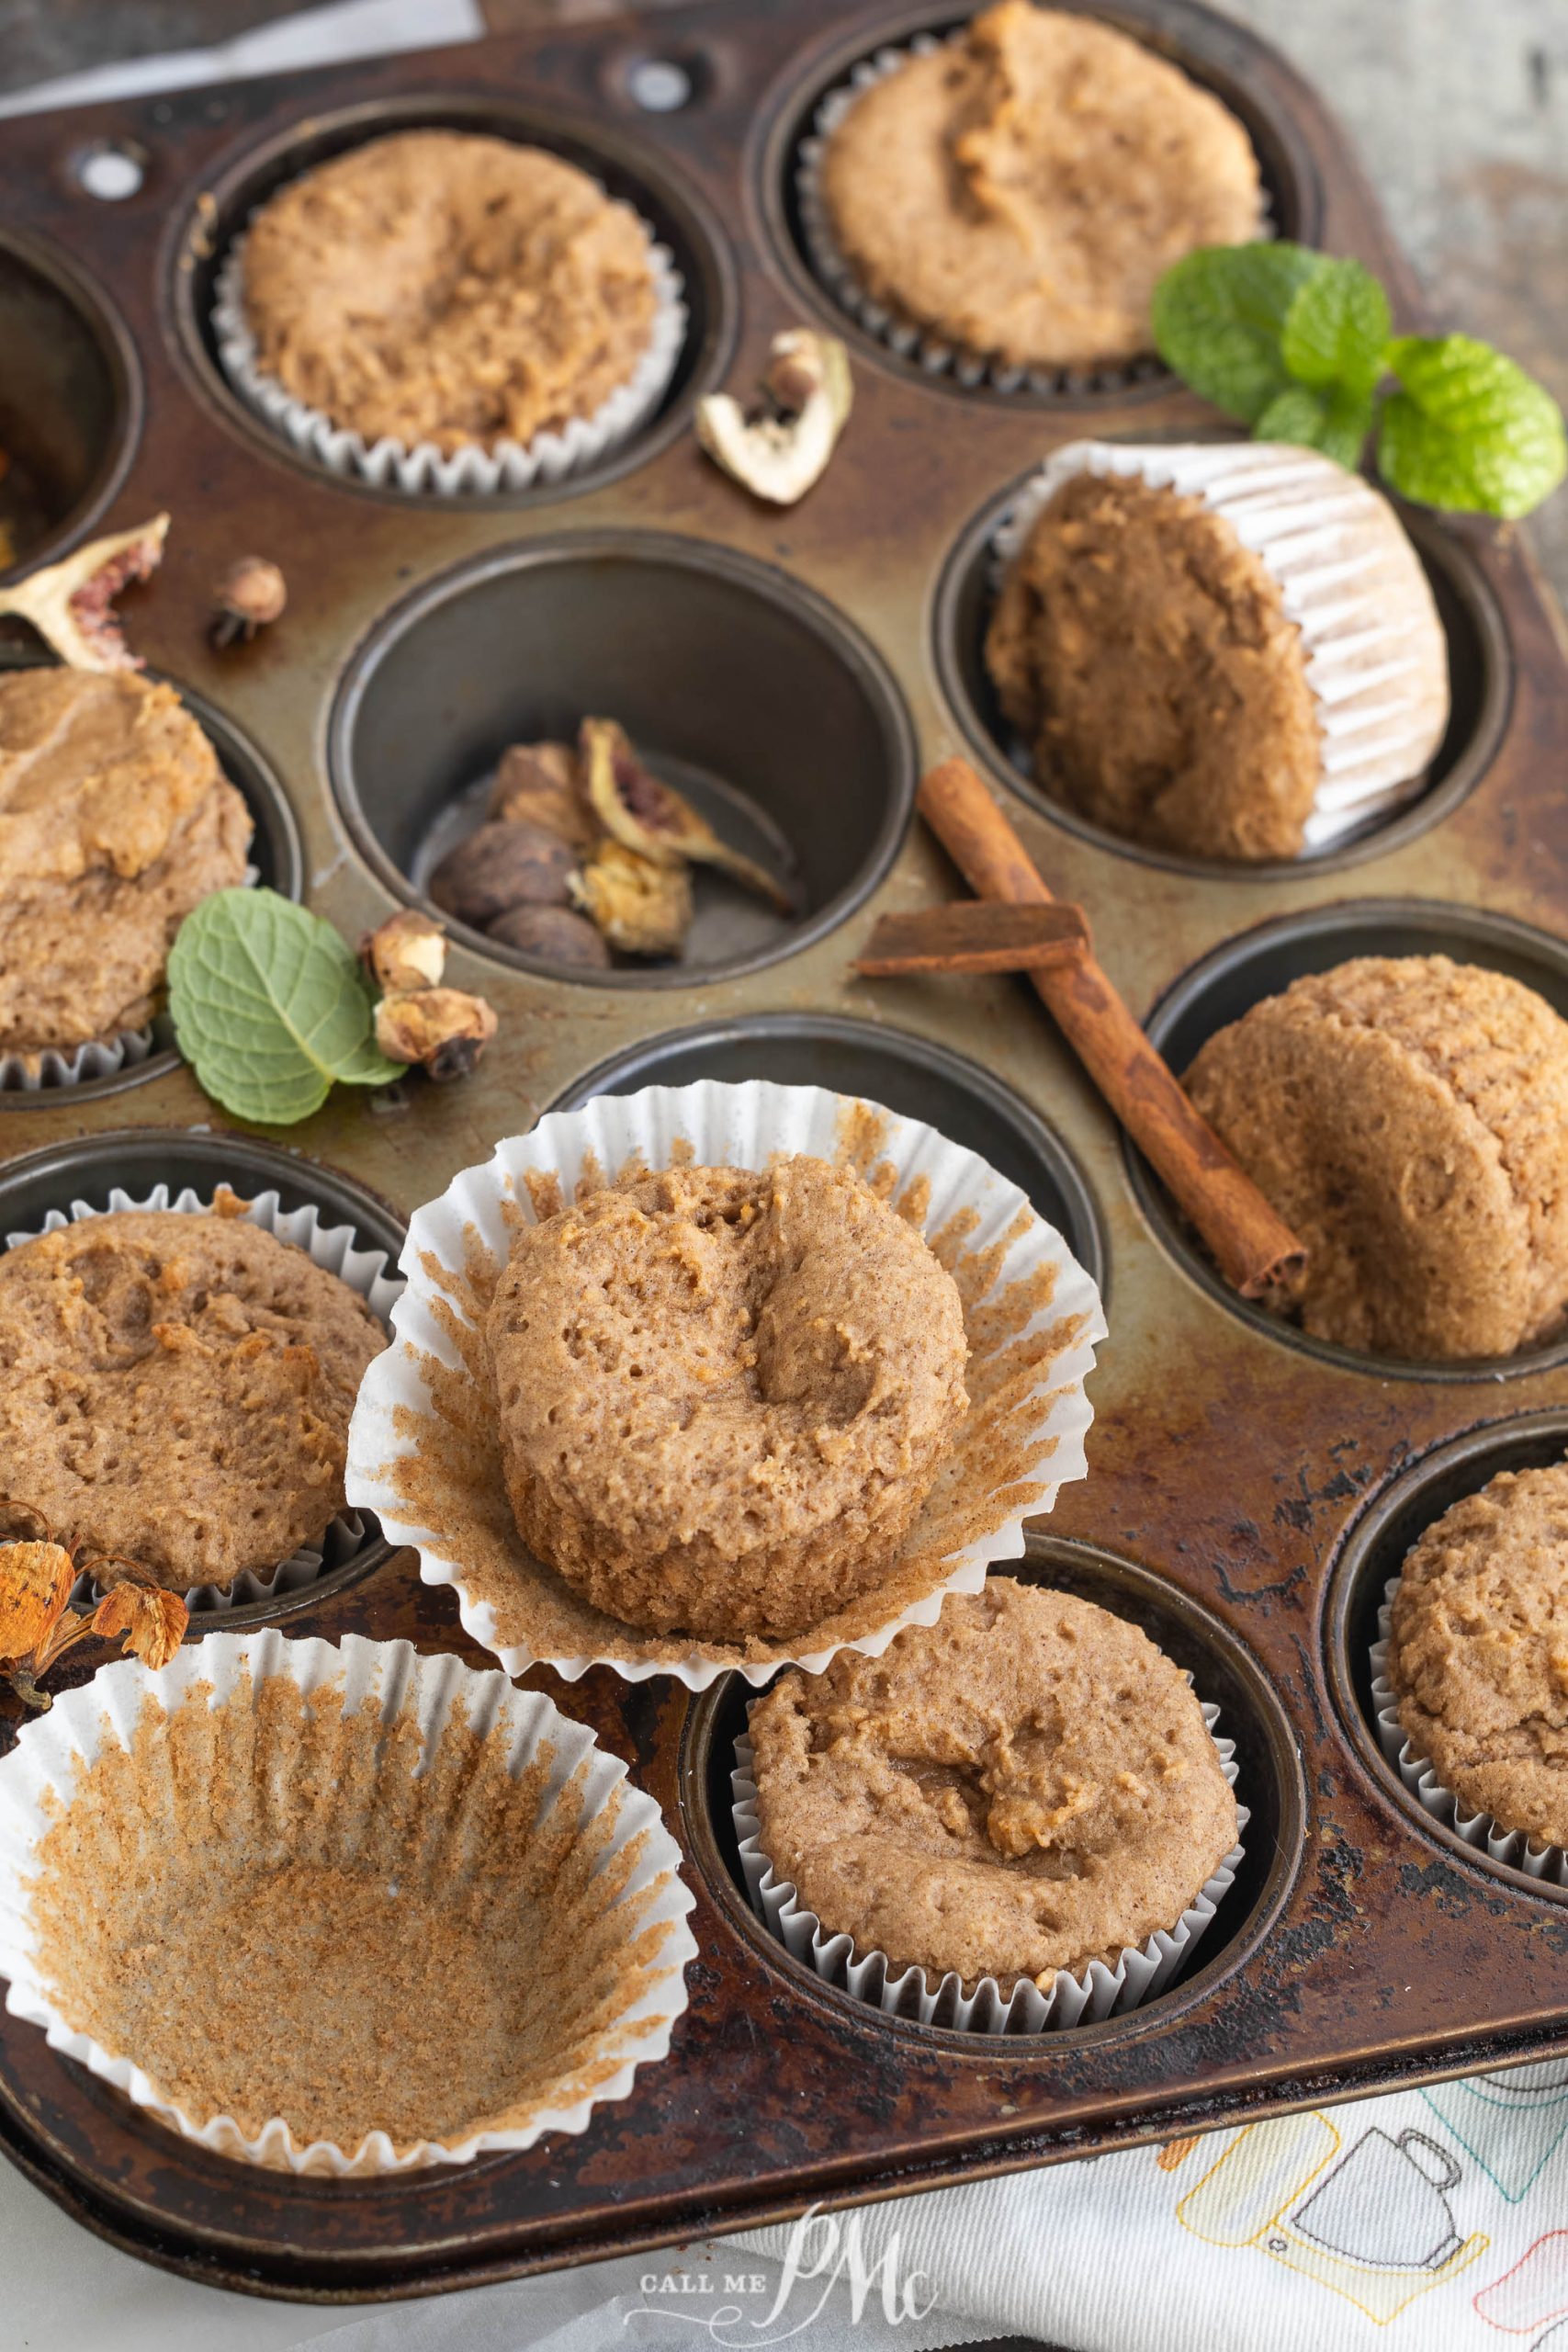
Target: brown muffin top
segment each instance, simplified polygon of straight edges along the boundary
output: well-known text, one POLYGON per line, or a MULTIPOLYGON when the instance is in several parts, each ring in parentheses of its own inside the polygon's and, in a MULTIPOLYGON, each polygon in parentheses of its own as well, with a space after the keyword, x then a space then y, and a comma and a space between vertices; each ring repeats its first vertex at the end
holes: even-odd
POLYGON ((1280 585, 1266 564, 1204 501, 1124 477, 1084 471, 1071 477, 1045 504, 1010 566, 986 636, 985 662, 1008 719, 1032 745, 1036 778, 1054 797, 1107 829, 1150 845, 1229 860, 1297 855, 1321 775, 1321 734, 1298 626, 1285 615, 1280 585))
POLYGON ((763 1170, 681 1167, 604 1188, 518 1235, 487 1327, 508 1489, 524 1542, 602 1609, 638 1625, 725 1637, 798 1629, 824 1618, 876 1577, 917 1510, 965 1409, 964 1312, 955 1284, 916 1231, 851 1172, 797 1155, 763 1170))
POLYGON ((587 175, 551 153, 500 139, 431 130, 393 134, 352 149, 285 186, 251 223, 243 257, 244 305, 261 366, 299 401, 373 442, 434 443, 445 451, 533 436, 593 413, 635 373, 649 339, 656 304, 647 232, 628 205, 610 199, 587 175))
POLYGON ((924 328, 1015 366, 1068 367, 1127 359, 1150 348, 1149 300, 1158 277, 1198 245, 1245 242, 1259 233, 1258 165, 1244 129, 1221 103, 1140 43, 1087 17, 1007 0, 975 17, 960 40, 906 61, 863 91, 829 139, 821 174, 824 198, 838 245, 864 289, 924 328))
POLYGON ((142 1025, 150 1016, 179 920, 203 898, 243 878, 253 826, 243 797, 223 775, 210 742, 171 687, 126 672, 105 674, 42 666, 0 674, 0 1052, 66 1047, 142 1025))
POLYGON ((1545 1467, 1498 1476, 1478 1493, 1460 1499, 1427 1531, 1406 1557, 1393 1602, 1388 1669, 1405 1736, 1466 1811, 1491 1814, 1503 1829, 1568 1846, 1568 1463, 1545 1467))
POLYGON ((0 1255, 0 1444, 6 1500, 40 1514, 56 1540, 137 1561, 172 1589, 230 1585, 248 1568, 265 1573, 321 1535, 342 1507, 347 1423, 363 1370, 386 1342, 380 1325, 362 1297, 298 1249, 233 1214, 129 1211, 83 1218, 0 1255))
POLYGON ((1568 1308, 1568 1026, 1535 991, 1493 969, 1429 957, 1354 959, 1264 1001, 1205 1044, 1184 1080, 1195 1103, 1308 1248, 1310 1263, 1297 1305, 1305 1329, 1350 1347, 1426 1360, 1507 1354, 1552 1332, 1568 1308))
POLYGON ((750 1713, 762 1851, 829 1933, 848 1932, 861 1951, 883 1951, 896 1969, 919 1963, 932 1981, 952 1970, 967 1983, 992 1974, 1006 1992, 1022 1976, 1041 1984, 1172 1928, 1237 1840, 1237 1809, 1197 1698, 1179 1669, 1139 1629, 1082 1600, 994 1575, 978 1596, 948 1598, 936 1626, 906 1628, 879 1659, 841 1653, 819 1677, 789 1670, 750 1713))

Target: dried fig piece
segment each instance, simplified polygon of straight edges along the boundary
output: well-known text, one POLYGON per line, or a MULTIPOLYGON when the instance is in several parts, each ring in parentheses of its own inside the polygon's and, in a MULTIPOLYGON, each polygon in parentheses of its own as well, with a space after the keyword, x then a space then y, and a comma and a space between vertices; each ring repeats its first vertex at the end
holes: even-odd
POLYGON ((360 940, 359 953, 382 995, 438 985, 444 974, 447 943, 440 925, 417 910, 406 910, 394 914, 360 940))
POLYGON ((750 414, 728 394, 708 395, 698 402, 695 427, 699 442, 720 467, 762 500, 780 505, 796 503, 824 473, 852 403, 852 384, 847 350, 841 342, 807 329, 793 329, 773 337, 768 366, 761 381, 761 405, 750 414))
POLYGON ((658 865, 613 838, 604 842, 572 880, 572 899, 585 910, 612 946, 633 956, 654 957, 678 956, 694 917, 690 878, 685 865, 658 865))
POLYGON ((468 1074, 498 1028, 497 1015, 487 1001, 461 990, 435 986, 384 996, 376 1008, 375 1035, 378 1048, 390 1059, 422 1067, 434 1080, 443 1081, 468 1074))
POLYGON ((0 614, 15 614, 28 620, 68 665, 92 671, 138 670, 144 665, 128 650, 112 607, 115 597, 130 582, 149 577, 161 560, 170 518, 165 512, 145 525, 94 541, 53 565, 34 571, 22 581, 0 591, 0 614))
POLYGON ((430 877, 429 891, 438 907, 456 919, 481 930, 519 904, 565 904, 569 882, 577 861, 565 842, 530 823, 491 820, 479 827, 444 856, 430 877))
POLYGON ((567 907, 523 905, 510 910, 489 926, 488 936, 497 943, 564 967, 586 969, 610 967, 612 958, 605 940, 591 920, 567 907))
POLYGON ((535 744, 512 746, 502 755, 487 811, 491 820, 528 822, 553 835, 576 851, 591 849, 601 831, 581 794, 577 752, 570 744, 547 741, 535 744))
POLYGON ((682 796, 657 777, 638 760, 624 730, 615 721, 589 718, 582 723, 580 742, 590 805, 608 832, 621 844, 659 866, 671 867, 690 861, 713 865, 786 914, 794 912, 793 899, 770 873, 724 842, 682 796))

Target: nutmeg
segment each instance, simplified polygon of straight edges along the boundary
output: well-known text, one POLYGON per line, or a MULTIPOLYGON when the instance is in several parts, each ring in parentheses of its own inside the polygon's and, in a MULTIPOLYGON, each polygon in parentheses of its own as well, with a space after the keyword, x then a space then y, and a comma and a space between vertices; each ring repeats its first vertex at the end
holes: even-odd
POLYGON ((461 841, 441 860, 429 878, 429 893, 438 907, 457 920, 480 930, 520 904, 565 905, 576 860, 570 846, 537 827, 522 821, 491 820, 461 841))

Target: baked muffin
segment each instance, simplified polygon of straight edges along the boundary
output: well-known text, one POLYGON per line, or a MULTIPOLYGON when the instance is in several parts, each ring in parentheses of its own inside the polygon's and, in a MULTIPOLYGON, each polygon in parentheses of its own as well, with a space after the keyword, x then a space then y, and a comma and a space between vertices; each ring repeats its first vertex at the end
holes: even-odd
POLYGON ((1392 1604, 1387 1671, 1406 1737, 1466 1813, 1490 1814, 1501 1829, 1560 1847, 1568 1845, 1568 1463, 1495 1476, 1481 1492, 1461 1498, 1428 1529, 1407 1555, 1392 1604))
POLYGON ((848 1933, 860 1952, 885 1952, 894 1973, 919 1964, 932 1984, 951 1971, 965 1983, 994 1976, 1005 1995, 1026 1977, 1046 1991, 1056 1970, 1075 1973, 1172 1928, 1238 1840, 1237 1808, 1199 1702, 1181 1671, 1137 1628, 1079 1599, 996 1575, 976 1597, 949 1597, 935 1626, 906 1628, 879 1659, 841 1652, 819 1677, 791 1669, 750 1712, 761 1851, 829 1934, 848 1933))
POLYGON ((1425 1361, 1507 1355, 1556 1331, 1568 1310, 1568 1024, 1531 989, 1488 968, 1425 956, 1357 959, 1298 980, 1209 1039, 1183 1081, 1194 1103, 1307 1248, 1309 1263, 1295 1309, 1308 1332, 1358 1350, 1425 1361))
POLYGON ((347 1425, 362 1373, 386 1342, 382 1328, 362 1297, 298 1249, 233 1214, 130 1211, 85 1217, 0 1255, 0 1445, 6 1503, 39 1515, 58 1542, 137 1562, 170 1589, 230 1588, 246 1570, 266 1574, 303 1545, 317 1544, 343 1505, 347 1425))
POLYGON ((657 302, 648 232, 635 212, 559 156, 504 140, 440 130, 384 136, 339 155, 279 189, 250 224, 243 254, 243 305, 260 368, 299 401, 365 440, 436 445, 444 453, 533 437, 593 413, 635 374, 650 339, 657 302))
POLYGON ((821 164, 821 198, 833 242, 859 287, 906 322, 1012 367, 1065 368, 1125 361, 1151 349, 1150 298, 1164 270, 1199 246, 1246 242, 1259 234, 1262 214, 1258 167, 1246 131, 1224 107, 1143 45, 1089 17, 1006 0, 976 16, 961 37, 927 54, 913 54, 865 88, 829 135, 821 164))
POLYGON ((1379 492, 1319 454, 1277 444, 1133 447, 1077 442, 1053 456, 1004 537, 1010 555, 985 639, 984 660, 1004 717, 1028 751, 1036 780, 1052 799, 1106 830, 1150 847, 1227 861, 1292 858, 1343 837, 1416 792, 1450 718, 1447 641, 1423 568, 1393 509, 1379 492))
POLYGON ((130 673, 96 673, 40 665, 0 673, 0 1053, 64 1050, 143 1026, 151 1019, 178 923, 202 898, 243 880, 253 826, 243 798, 223 775, 211 744, 172 688, 130 673))
POLYGON ((795 1634, 874 1585, 912 1523, 966 1411, 964 1329, 958 1289, 919 1235, 856 1176, 798 1155, 762 1171, 683 1167, 608 1186, 518 1235, 487 1322, 506 1485, 518 1531, 531 1550, 602 1611, 642 1628, 721 1639, 795 1634))

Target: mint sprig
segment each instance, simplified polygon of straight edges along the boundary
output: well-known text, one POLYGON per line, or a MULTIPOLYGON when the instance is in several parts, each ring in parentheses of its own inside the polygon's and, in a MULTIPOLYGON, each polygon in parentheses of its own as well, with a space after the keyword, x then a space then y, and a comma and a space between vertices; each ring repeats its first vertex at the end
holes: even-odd
POLYGON ((1517 518, 1539 505, 1568 472, 1568 447, 1561 411, 1545 389, 1505 356, 1472 338, 1394 336, 1384 288, 1361 264, 1281 242, 1199 249, 1167 272, 1156 288, 1152 308, 1155 340, 1163 360, 1196 391, 1251 428, 1255 439, 1285 440, 1317 448, 1349 469, 1358 464, 1369 435, 1375 433, 1377 465, 1390 488, 1409 500, 1444 509, 1517 518))

